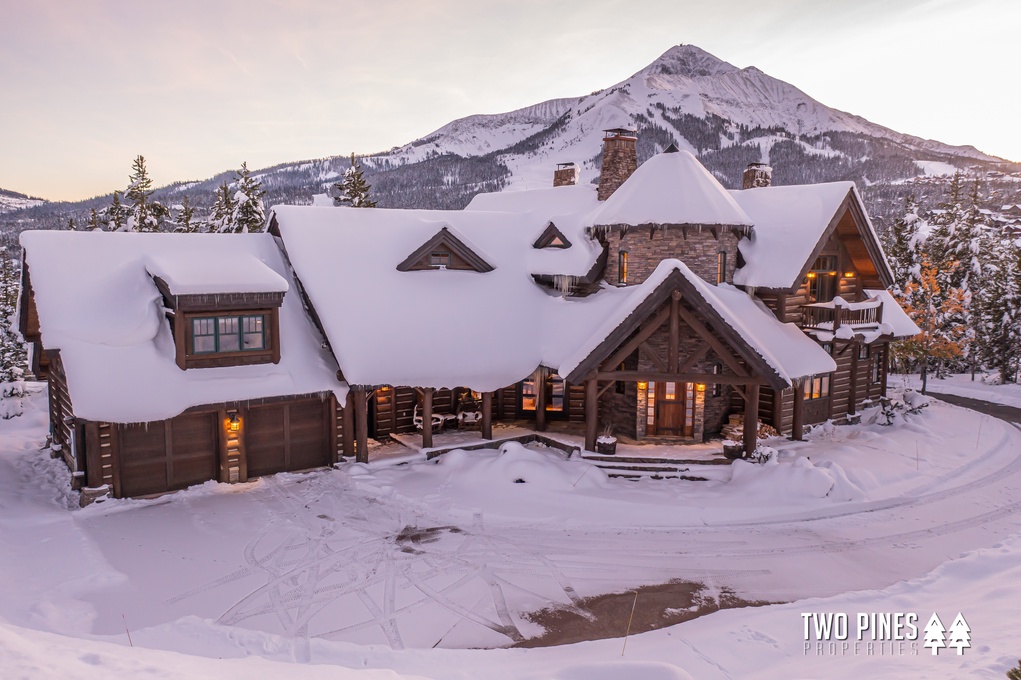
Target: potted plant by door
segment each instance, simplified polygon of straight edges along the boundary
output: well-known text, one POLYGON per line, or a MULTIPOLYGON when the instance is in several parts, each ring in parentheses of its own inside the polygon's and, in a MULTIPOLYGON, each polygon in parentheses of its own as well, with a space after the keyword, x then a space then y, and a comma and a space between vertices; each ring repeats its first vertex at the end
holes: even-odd
POLYGON ((605 455, 615 455, 617 442, 617 438, 612 435, 612 427, 608 426, 604 430, 602 435, 597 438, 595 446, 597 453, 605 455))

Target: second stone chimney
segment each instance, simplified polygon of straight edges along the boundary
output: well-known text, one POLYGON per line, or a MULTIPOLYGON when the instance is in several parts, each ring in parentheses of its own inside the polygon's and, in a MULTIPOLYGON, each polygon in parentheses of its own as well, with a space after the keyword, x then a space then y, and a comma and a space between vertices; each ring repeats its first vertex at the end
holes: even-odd
POLYGON ((553 178, 553 187, 568 186, 577 185, 580 172, 579 168, 572 162, 558 163, 553 178))
POLYGON ((772 169, 769 165, 759 162, 753 162, 747 166, 743 174, 742 183, 742 189, 747 189, 765 187, 771 186, 771 177, 772 169))
POLYGON ((631 176, 637 168, 636 130, 627 128, 604 129, 605 134, 602 164, 597 196, 599 201, 604 201, 631 176))

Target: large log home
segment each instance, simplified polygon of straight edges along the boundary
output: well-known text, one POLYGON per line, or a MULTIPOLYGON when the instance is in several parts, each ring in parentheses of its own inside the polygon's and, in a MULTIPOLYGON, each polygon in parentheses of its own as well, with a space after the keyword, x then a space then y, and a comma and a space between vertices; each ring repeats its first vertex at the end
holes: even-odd
POLYGON ((746 170, 743 190, 728 191, 689 153, 672 147, 638 167, 633 131, 607 130, 599 186, 579 185, 573 164, 558 166, 552 188, 477 196, 463 212, 278 206, 270 214, 267 233, 246 235, 25 232, 20 328, 31 347, 32 371, 49 381, 51 437, 86 495, 140 496, 212 480, 236 482, 267 474, 330 465, 347 455, 368 461, 368 439, 420 429, 424 447, 432 446, 432 424, 467 407, 481 412, 481 437, 491 440, 493 420, 527 421, 540 432, 556 419, 576 422, 590 451, 603 430, 641 441, 700 442, 719 433, 731 414, 743 414, 743 446, 753 450, 760 421, 798 439, 805 425, 845 417, 885 393, 889 341, 918 331, 885 289, 892 278, 873 229, 852 182, 771 188, 768 168, 757 163, 746 170))

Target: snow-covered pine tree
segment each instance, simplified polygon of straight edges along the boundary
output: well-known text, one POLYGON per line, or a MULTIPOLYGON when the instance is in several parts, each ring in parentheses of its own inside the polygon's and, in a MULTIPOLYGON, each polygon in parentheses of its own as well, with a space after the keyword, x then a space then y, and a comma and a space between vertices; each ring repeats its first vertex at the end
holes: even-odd
POLYGON ((174 231, 178 233, 194 233, 199 231, 200 223, 194 220, 194 209, 190 204, 190 200, 187 194, 185 194, 181 205, 177 215, 177 224, 174 231))
POLYGON ((342 181, 336 183, 331 186, 329 193, 333 200, 335 206, 369 208, 376 207, 376 203, 369 197, 369 190, 371 186, 366 183, 360 166, 357 162, 355 154, 351 153, 351 165, 344 173, 342 181))
POLYGON ((98 212, 95 208, 91 208, 90 215, 88 225, 89 230, 102 230, 101 224, 98 212))
POLYGON ((27 354, 23 339, 14 325, 16 321, 16 312, 21 280, 19 261, 11 257, 6 248, 0 248, 0 418, 7 419, 21 415, 23 411, 23 399, 25 395, 24 375, 27 368, 27 354))
POLYGON ((1021 350, 1021 248, 1012 240, 998 234, 988 237, 987 255, 983 266, 983 284, 974 296, 972 322, 975 331, 977 348, 976 358, 986 366, 998 370, 1000 382, 1013 382, 1016 378, 1021 350))
POLYGON ((980 198, 979 179, 973 181, 969 204, 960 219, 953 244, 954 253, 959 265, 961 276, 960 287, 963 292, 961 320, 965 330, 962 341, 962 358, 970 369, 973 380, 978 364, 980 351, 978 345, 979 340, 976 330, 976 317, 977 297, 983 289, 983 276, 985 252, 989 247, 988 233, 990 229, 986 219, 979 206, 980 198))
POLYGON ((68 231, 76 231, 77 229, 73 217, 69 217, 68 220, 66 227, 68 231))
POLYGON ((130 203, 129 209, 128 230, 143 232, 153 232, 160 231, 161 222, 169 215, 169 210, 161 203, 152 199, 153 192, 152 181, 148 176, 144 156, 138 155, 132 163, 132 172, 129 178, 129 185, 125 193, 125 197, 130 203))
POLYGON ((928 234, 928 226, 925 221, 919 214, 919 207, 913 196, 908 196, 905 201, 904 211, 887 234, 884 245, 894 277, 894 292, 902 292, 913 273, 917 273, 920 253, 920 242, 924 236, 928 234))
POLYGON ((235 233, 246 233, 263 231, 266 218, 262 198, 265 194, 261 187, 261 182, 252 177, 246 163, 243 162, 241 168, 237 173, 235 184, 237 188, 233 196, 233 209, 231 216, 229 228, 223 230, 235 233))
POLYGON ((231 225, 231 220, 234 210, 234 203, 230 188, 225 180, 217 189, 215 193, 215 199, 210 214, 209 222, 211 231, 218 232, 228 231, 231 225))
POLYGON ((128 217, 128 213, 120 199, 120 191, 114 190, 111 205, 101 211, 102 216, 106 224, 109 231, 121 231, 126 229, 126 224, 128 217))

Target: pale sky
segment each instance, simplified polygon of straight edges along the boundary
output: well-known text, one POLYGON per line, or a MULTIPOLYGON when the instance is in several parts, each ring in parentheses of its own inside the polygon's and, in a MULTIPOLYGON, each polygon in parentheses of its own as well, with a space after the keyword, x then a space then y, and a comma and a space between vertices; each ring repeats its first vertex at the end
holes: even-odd
POLYGON ((378 152, 416 139, 454 119, 476 113, 500 113, 553 98, 583 95, 628 78, 675 44, 694 44, 739 67, 752 65, 799 88, 823 103, 903 132, 954 144, 971 144, 988 153, 1021 162, 1021 93, 1017 45, 1021 30, 1021 0, 463 0, 141 0, 0 0, 0 187, 55 200, 85 198, 125 187, 132 157, 143 153, 156 184, 204 178, 247 162, 250 167, 335 155, 378 152))

